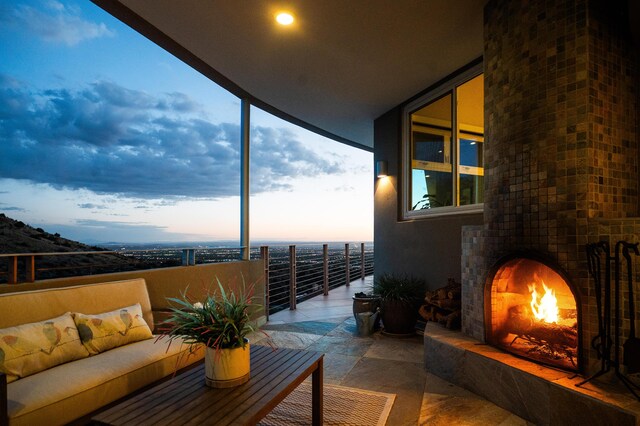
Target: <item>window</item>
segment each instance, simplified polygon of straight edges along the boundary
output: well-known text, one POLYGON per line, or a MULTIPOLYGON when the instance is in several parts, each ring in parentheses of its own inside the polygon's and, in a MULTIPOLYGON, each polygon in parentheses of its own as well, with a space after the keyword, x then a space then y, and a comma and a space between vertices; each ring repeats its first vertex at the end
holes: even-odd
POLYGON ((484 106, 483 77, 478 66, 411 103, 405 108, 404 119, 405 120, 403 150, 404 163, 403 184, 403 218, 408 219, 442 213, 476 212, 482 209, 484 182, 483 153, 484 135, 484 106))

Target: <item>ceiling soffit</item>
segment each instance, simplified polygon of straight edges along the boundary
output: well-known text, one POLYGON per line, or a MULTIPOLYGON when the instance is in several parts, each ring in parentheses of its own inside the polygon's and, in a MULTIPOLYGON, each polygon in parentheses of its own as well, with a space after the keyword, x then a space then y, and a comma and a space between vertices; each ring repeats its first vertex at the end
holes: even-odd
POLYGON ((353 0, 298 1, 286 3, 255 0, 231 1, 196 0, 93 0, 98 5, 174 54, 237 96, 247 98, 255 105, 287 120, 333 139, 370 150, 373 146, 373 120, 481 55, 483 43, 482 10, 485 0, 353 0), (275 26, 273 16, 280 6, 294 13, 297 21, 290 27, 275 26))

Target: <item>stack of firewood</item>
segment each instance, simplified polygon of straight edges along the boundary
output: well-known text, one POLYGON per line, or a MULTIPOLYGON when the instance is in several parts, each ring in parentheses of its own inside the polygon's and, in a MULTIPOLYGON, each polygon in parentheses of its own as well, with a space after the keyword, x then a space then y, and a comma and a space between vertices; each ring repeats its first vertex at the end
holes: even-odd
POLYGON ((448 283, 446 286, 433 291, 427 291, 425 295, 425 300, 419 311, 421 316, 424 320, 437 322, 449 329, 459 329, 461 324, 461 284, 456 282, 453 278, 449 278, 448 283))

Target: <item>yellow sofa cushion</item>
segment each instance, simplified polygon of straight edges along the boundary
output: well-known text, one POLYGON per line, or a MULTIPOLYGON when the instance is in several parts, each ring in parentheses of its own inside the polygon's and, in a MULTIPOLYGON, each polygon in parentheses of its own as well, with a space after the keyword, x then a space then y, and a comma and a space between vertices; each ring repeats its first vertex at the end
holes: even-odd
POLYGON ((89 356, 89 353, 82 343, 71 313, 66 313, 61 316, 43 321, 25 324, 8 328, 0 329, 0 371, 6 374, 9 383, 16 380, 64 363, 89 356))
POLYGON ((74 313, 74 319, 82 342, 90 354, 97 354, 113 348, 125 345, 129 343, 152 338, 153 336, 151 330, 142 316, 142 310, 139 303, 134 305, 95 315, 87 315, 80 313, 74 313))

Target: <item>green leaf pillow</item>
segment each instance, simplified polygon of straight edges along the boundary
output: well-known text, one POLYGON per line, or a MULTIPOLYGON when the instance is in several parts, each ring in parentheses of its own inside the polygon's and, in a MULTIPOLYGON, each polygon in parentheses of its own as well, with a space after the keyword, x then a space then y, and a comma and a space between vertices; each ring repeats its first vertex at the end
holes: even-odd
POLYGON ((113 348, 121 346, 138 341, 148 339, 153 337, 151 330, 143 318, 140 303, 134 305, 117 309, 113 311, 95 315, 87 315, 80 313, 74 313, 73 316, 82 342, 90 354, 97 354, 113 348))
POLYGON ((81 342, 78 331, 70 312, 55 318, 39 322, 23 324, 18 326, 0 329, 0 371, 6 374, 8 383, 39 372, 60 364, 89 356, 88 352, 81 342))

